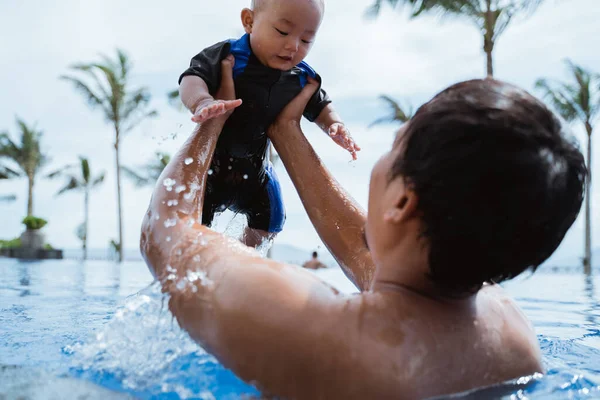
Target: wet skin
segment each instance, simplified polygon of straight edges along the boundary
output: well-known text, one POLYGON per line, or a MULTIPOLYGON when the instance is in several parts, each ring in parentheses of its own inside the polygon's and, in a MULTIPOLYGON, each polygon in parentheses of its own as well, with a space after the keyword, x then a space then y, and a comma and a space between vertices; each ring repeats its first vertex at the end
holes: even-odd
MULTIPOLYGON (((218 137, 227 115, 210 120, 199 126, 164 171, 159 181, 169 178, 187 187, 185 191, 168 190, 161 184, 155 190, 142 227, 141 248, 149 268, 170 296, 169 306, 181 327, 225 366, 266 393, 289 398, 312 399, 421 398, 466 390, 542 371, 539 347, 532 326, 513 301, 498 286, 486 286, 474 295, 460 300, 443 298, 426 278, 427 266, 426 245, 419 240, 420 219, 416 206, 418 199, 398 178, 390 182, 386 175, 392 161, 401 151, 401 140, 374 166, 370 185, 368 217, 330 174, 302 133, 299 122, 305 105, 317 85, 310 83, 300 95, 284 109, 269 133, 317 231, 346 274, 360 290, 360 294, 350 296, 342 295, 311 273, 298 267, 261 258, 256 251, 198 224, 207 173, 218 137), (178 207, 168 207, 167 201, 178 199, 178 207), (186 165, 185 158, 194 158, 194 163, 186 165), (175 226, 164 221, 177 218, 175 226)), ((234 99, 230 59, 223 64, 223 80, 218 99, 234 99)), ((240 102, 229 101, 230 110, 240 102)))

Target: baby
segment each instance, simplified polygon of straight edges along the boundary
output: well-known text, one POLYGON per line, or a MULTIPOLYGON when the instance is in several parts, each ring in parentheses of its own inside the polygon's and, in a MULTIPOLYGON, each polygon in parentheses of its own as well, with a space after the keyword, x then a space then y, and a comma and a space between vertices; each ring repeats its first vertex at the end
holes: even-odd
MULTIPOLYGON (((311 48, 322 20, 324 9, 323 0, 252 0, 252 9, 242 9, 241 18, 246 34, 239 39, 223 41, 205 49, 191 60, 190 67, 179 77, 181 102, 193 113, 192 121, 199 123, 225 113, 225 106, 213 97, 221 82, 221 61, 231 54, 235 59, 233 71, 236 96, 244 101, 228 119, 219 137, 208 178, 203 208, 202 223, 210 227, 215 214, 226 209, 245 214, 249 219, 244 238, 245 245, 257 247, 266 239, 272 239, 283 227, 285 216, 278 179, 267 156, 270 144, 266 134, 267 129, 281 111, 303 88, 309 77, 321 82, 319 75, 303 61, 311 48)), ((319 87, 305 109, 304 116, 329 134, 336 143, 349 151, 354 160, 359 149, 334 109, 325 91, 319 87)))

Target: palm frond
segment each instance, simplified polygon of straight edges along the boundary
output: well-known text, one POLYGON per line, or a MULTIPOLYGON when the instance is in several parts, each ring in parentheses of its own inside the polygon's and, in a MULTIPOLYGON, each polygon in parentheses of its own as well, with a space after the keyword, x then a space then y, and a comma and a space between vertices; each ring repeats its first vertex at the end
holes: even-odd
POLYGON ((0 201, 3 202, 11 202, 16 200, 16 195, 12 194, 13 195, 1 195, 0 197, 0 201))
POLYGON ((167 93, 168 103, 179 110, 184 110, 185 108, 184 103, 180 100, 180 96, 179 89, 175 89, 167 93))
POLYGON ((46 178, 51 179, 53 179, 59 177, 63 177, 69 171, 73 170, 77 166, 74 164, 70 164, 62 167, 46 175, 46 178))
POLYGON ((144 120, 149 118, 153 118, 158 116, 158 112, 155 110, 150 110, 152 111, 147 111, 142 114, 135 119, 127 123, 128 124, 124 127, 123 132, 125 133, 129 132, 137 126, 144 120))
POLYGON ((553 108, 558 112, 565 121, 574 121, 579 115, 576 107, 566 94, 558 89, 553 87, 547 79, 538 79, 535 84, 535 88, 542 92, 542 96, 549 104, 553 108))
POLYGON ((86 185, 89 184, 90 180, 90 175, 91 177, 89 163, 88 159, 82 156, 80 156, 80 162, 81 172, 82 182, 86 184, 86 185))
POLYGON ((19 152, 20 154, 19 148, 15 142, 11 139, 8 133, 4 132, 0 135, 0 158, 7 158, 12 160, 16 162, 19 158, 19 152))
POLYGON ((4 165, 0 165, 0 179, 4 180, 5 179, 9 179, 22 177, 24 175, 23 174, 4 165))
POLYGON ((99 99, 105 102, 110 98, 110 96, 106 89, 106 82, 102 82, 97 73, 97 69, 95 68, 93 64, 73 64, 70 69, 81 72, 95 83, 96 90, 92 90, 92 92, 96 93, 99 99))
POLYGON ((388 115, 379 118, 371 123, 368 127, 370 128, 376 125, 383 123, 393 123, 397 122, 404 123, 408 121, 412 118, 413 114, 413 107, 409 105, 405 110, 400 104, 390 97, 386 95, 382 95, 378 98, 386 103, 390 111, 388 115))
POLYGON ((565 120, 570 121, 578 119, 585 124, 591 123, 600 111, 600 76, 591 72, 569 60, 566 60, 566 65, 569 72, 572 77, 573 81, 569 82, 558 82, 552 83, 545 79, 539 79, 536 83, 536 88, 542 92, 544 97, 551 107, 555 109, 565 120))
POLYGON ((56 196, 60 196, 66 192, 74 190, 79 190, 83 189, 83 187, 76 177, 72 176, 68 180, 67 184, 56 193, 56 196))
POLYGON ((70 76, 64 75, 59 78, 72 83, 76 91, 83 95, 89 106, 93 107, 100 107, 106 109, 102 98, 92 91, 84 82, 77 78, 70 76))
POLYGON ((105 174, 103 171, 99 176, 95 178, 91 184, 91 188, 97 187, 98 186, 102 183, 103 183, 105 178, 105 174))

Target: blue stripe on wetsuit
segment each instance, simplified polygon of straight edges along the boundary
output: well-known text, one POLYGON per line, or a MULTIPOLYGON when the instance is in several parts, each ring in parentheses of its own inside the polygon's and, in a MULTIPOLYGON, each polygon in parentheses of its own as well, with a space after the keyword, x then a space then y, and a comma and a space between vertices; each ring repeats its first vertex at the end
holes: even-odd
POLYGON ((249 58, 251 54, 251 50, 249 42, 249 36, 246 34, 239 39, 233 39, 229 41, 231 48, 230 52, 234 55, 235 59, 235 64, 233 70, 233 74, 234 80, 239 74, 243 73, 248 64, 249 58))
POLYGON ((307 76, 311 77, 311 78, 315 79, 317 78, 317 74, 316 73, 306 62, 302 61, 301 63, 296 66, 305 73, 299 76, 300 84, 303 89, 306 84, 307 82, 307 76))
POLYGON ((269 233, 278 233, 282 231, 285 220, 285 211, 283 203, 280 184, 276 174, 272 167, 272 164, 269 162, 266 168, 266 172, 268 180, 267 185, 267 189, 270 206, 270 214, 269 233))

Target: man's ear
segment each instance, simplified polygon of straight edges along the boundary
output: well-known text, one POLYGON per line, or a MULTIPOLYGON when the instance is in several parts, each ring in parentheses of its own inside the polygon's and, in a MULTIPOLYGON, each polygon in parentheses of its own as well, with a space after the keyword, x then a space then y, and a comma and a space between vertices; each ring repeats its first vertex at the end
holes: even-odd
POLYGON ((254 12, 248 8, 244 8, 241 13, 241 18, 242 24, 246 33, 251 35, 253 26, 254 18, 254 12))
POLYGON ((400 223, 415 217, 418 213, 418 198, 416 194, 406 183, 403 177, 397 177, 389 184, 387 190, 389 194, 390 201, 384 214, 384 220, 393 223, 400 223))

